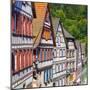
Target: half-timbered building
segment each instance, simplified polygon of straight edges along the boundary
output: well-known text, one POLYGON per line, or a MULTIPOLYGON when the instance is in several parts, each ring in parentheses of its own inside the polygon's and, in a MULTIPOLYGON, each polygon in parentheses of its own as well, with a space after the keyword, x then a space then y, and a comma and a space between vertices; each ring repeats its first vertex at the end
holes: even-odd
POLYGON ((82 51, 81 47, 81 43, 77 40, 75 41, 77 49, 76 54, 76 84, 79 85, 81 84, 82 76, 82 54, 81 56, 82 52, 80 51, 82 51))
POLYGON ((34 43, 33 60, 34 64, 34 73, 33 78, 37 80, 38 84, 39 83, 37 87, 47 87, 52 86, 52 70, 53 54, 53 47, 55 46, 54 35, 52 25, 50 14, 49 7, 47 3, 35 3, 36 17, 37 18, 33 19, 33 35, 36 37, 33 39, 34 43))
POLYGON ((84 67, 85 63, 87 63, 87 58, 84 56, 86 56, 85 51, 86 51, 85 48, 86 50, 85 43, 81 43, 81 51, 82 63, 84 67))
POLYGON ((32 54, 33 54, 32 50, 33 46, 33 41, 32 28, 32 24, 33 14, 32 10, 33 4, 32 6, 31 2, 19 1, 15 1, 13 2, 12 3, 12 13, 11 18, 12 16, 11 21, 12 19, 11 24, 11 42, 12 46, 11 49, 12 47, 11 51, 12 50, 11 54, 12 58, 11 57, 12 69, 11 67, 12 73, 12 88, 16 89, 19 88, 27 88, 29 84, 29 87, 32 81, 33 75, 33 70, 32 65, 33 63, 32 58, 33 60, 32 54))
POLYGON ((76 50, 75 39, 70 33, 65 30, 65 28, 63 28, 66 41, 66 43, 67 51, 66 49, 67 53, 66 51, 67 57, 67 65, 66 63, 67 71, 67 82, 66 80, 68 86, 69 85, 74 85, 74 84, 76 77, 76 50))
POLYGON ((54 47, 53 53, 54 51, 53 65, 53 86, 65 86, 66 84, 66 68, 67 70, 66 63, 66 44, 64 35, 62 25, 59 18, 52 18, 53 25, 55 38, 56 47, 54 47))

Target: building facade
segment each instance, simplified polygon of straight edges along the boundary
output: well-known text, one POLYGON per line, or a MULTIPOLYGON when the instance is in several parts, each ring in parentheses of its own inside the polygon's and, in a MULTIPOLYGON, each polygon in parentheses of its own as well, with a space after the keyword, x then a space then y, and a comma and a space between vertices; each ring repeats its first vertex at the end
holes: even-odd
POLYGON ((80 42, 76 40, 75 42, 76 44, 77 49, 76 56, 77 54, 76 58, 77 56, 76 67, 76 81, 77 85, 80 85, 81 84, 82 76, 82 57, 81 53, 82 55, 81 47, 81 43, 80 42))
POLYGON ((52 86, 52 71, 53 55, 54 39, 54 35, 52 27, 51 19, 49 9, 49 7, 47 3, 35 3, 36 15, 36 19, 33 20, 33 30, 36 31, 32 33, 36 36, 35 37, 33 40, 34 40, 34 49, 33 53, 34 57, 34 79, 36 79, 39 84, 37 87, 47 87, 52 86))
POLYGON ((82 68, 86 61, 85 60, 85 51, 82 45, 77 41, 75 41, 75 39, 70 33, 66 31, 62 24, 60 19, 58 18, 51 18, 51 15, 49 5, 48 3, 37 2, 21 1, 14 1, 13 3, 12 1, 11 28, 11 72, 12 78, 11 82, 13 90, 14 89, 27 88, 31 88, 48 87, 63 86, 72 85, 81 84, 81 76, 82 68))
POLYGON ((66 80, 68 86, 69 85, 74 85, 76 77, 76 46, 74 37, 68 32, 64 29, 66 28, 62 29, 64 30, 64 33, 66 41, 67 48, 66 52, 67 56, 67 61, 66 65, 67 69, 67 82, 66 80))
POLYGON ((12 32, 11 30, 11 45, 12 43, 11 50, 12 51, 11 54, 12 59, 11 57, 12 69, 11 67, 12 74, 11 72, 12 76, 12 88, 18 89, 19 88, 26 88, 31 84, 33 76, 33 70, 32 63, 33 65, 32 61, 33 51, 32 53, 33 49, 33 42, 32 27, 33 14, 32 10, 32 6, 31 2, 19 1, 14 1, 16 2, 12 2, 12 13, 11 18, 12 16, 11 21, 12 19, 11 24, 12 22, 11 28, 12 32))
POLYGON ((53 21, 53 25, 55 38, 56 46, 53 51, 54 52, 53 65, 53 86, 65 86, 66 84, 66 68, 67 70, 66 63, 66 44, 64 35, 61 23, 59 19, 60 18, 53 18, 52 21, 53 21))

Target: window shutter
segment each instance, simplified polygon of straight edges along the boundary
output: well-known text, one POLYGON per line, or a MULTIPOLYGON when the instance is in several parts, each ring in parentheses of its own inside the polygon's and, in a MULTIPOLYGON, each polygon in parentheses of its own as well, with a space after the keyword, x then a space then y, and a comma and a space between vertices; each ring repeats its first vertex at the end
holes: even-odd
POLYGON ((12 16, 12 23, 11 21, 12 25, 11 23, 11 29, 13 33, 14 31, 14 16, 12 16))
POLYGON ((34 50, 34 55, 33 60, 35 63, 36 59, 36 50, 34 50))
POLYGON ((27 18, 27 36, 29 36, 29 20, 27 18))
POLYGON ((27 51, 27 67, 29 67, 29 51, 27 51))
POLYGON ((16 72, 20 70, 20 55, 19 50, 16 54, 16 72))
POLYGON ((27 16, 26 19, 26 29, 25 27, 26 31, 26 36, 28 36, 28 21, 29 23, 27 16))
POLYGON ((23 35, 27 34, 26 33, 25 28, 26 20, 25 22, 25 17, 24 15, 23 26, 23 35))
POLYGON ((24 52, 22 50, 21 55, 21 69, 25 68, 24 67, 24 52))
POLYGON ((29 64, 31 67, 32 63, 32 51, 30 49, 29 54, 29 64))
POLYGON ((28 67, 28 51, 26 51, 26 67, 28 67))
POLYGON ((39 60, 42 61, 42 49, 40 49, 40 56, 39 60))
POLYGON ((15 57, 13 53, 12 54, 12 73, 16 72, 15 71, 15 57))
POLYGON ((17 28, 16 32, 17 34, 21 34, 22 28, 22 16, 23 15, 19 14, 17 16, 17 28))
POLYGON ((29 36, 32 36, 32 23, 33 22, 29 21, 29 36))
POLYGON ((24 17, 25 16, 21 15, 21 35, 23 35, 23 21, 24 17))
POLYGON ((42 51, 42 61, 44 61, 44 48, 42 51))

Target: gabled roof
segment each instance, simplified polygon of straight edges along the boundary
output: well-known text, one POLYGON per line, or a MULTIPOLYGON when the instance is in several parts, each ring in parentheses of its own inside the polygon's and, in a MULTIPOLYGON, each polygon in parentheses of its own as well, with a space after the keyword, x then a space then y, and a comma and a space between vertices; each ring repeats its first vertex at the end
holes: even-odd
POLYGON ((75 43, 78 50, 79 46, 81 49, 81 44, 79 40, 75 40, 75 43))
POLYGON ((35 7, 36 18, 33 18, 33 22, 32 20, 33 26, 33 36, 35 36, 34 40, 33 38, 34 44, 34 48, 37 47, 37 46, 39 43, 41 36, 43 28, 44 19, 47 8, 47 3, 43 3, 39 2, 38 3, 34 3, 35 7))
POLYGON ((55 38, 56 38, 56 34, 59 22, 59 20, 61 19, 52 17, 52 22, 54 33, 55 38))
POLYGON ((75 39, 63 26, 63 32, 65 37, 66 45, 66 46, 68 50, 68 46, 67 41, 68 43, 67 39, 69 39, 73 40, 75 49, 77 49, 75 41, 75 39))
POLYGON ((74 39, 74 38, 63 26, 63 30, 64 32, 65 38, 69 38, 74 39))
POLYGON ((82 54, 83 53, 85 53, 85 43, 81 43, 82 54))

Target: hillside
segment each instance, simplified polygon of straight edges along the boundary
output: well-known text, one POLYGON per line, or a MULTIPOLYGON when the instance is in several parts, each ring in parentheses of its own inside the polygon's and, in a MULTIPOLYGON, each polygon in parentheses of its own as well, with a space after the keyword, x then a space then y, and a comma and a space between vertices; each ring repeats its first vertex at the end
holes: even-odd
POLYGON ((87 38, 88 38, 87 31, 87 22, 88 24, 87 15, 87 6, 85 5, 76 5, 62 4, 50 4, 50 7, 51 13, 53 17, 57 17, 60 18, 60 19, 63 24, 63 25, 69 33, 71 33, 75 38, 76 39, 80 41, 82 43, 86 44, 86 48, 85 46, 86 50, 86 55, 87 53, 87 41, 88 43, 87 38))

